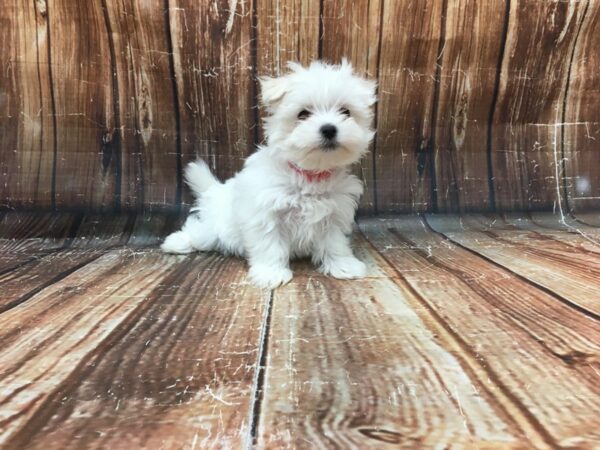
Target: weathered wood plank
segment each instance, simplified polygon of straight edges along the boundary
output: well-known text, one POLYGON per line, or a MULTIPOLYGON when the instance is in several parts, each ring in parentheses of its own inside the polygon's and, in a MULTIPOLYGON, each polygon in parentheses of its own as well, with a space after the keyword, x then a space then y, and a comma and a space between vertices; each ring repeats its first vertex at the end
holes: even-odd
POLYGON ((127 0, 119 2, 106 1, 106 12, 114 48, 114 68, 117 86, 120 141, 122 159, 121 182, 121 199, 123 208, 133 210, 158 208, 171 209, 176 208, 178 156, 177 119, 173 78, 171 72, 168 26, 164 0, 154 0, 142 2, 127 0))
POLYGON ((437 205, 439 211, 454 211, 485 210, 491 207, 488 180, 488 163, 486 146, 489 131, 488 122, 493 100, 493 94, 497 81, 497 68, 502 48, 503 31, 506 19, 506 2, 496 1, 479 2, 474 0, 459 0, 448 3, 445 25, 444 45, 438 58, 440 66, 439 81, 439 97, 436 108, 435 129, 435 172, 437 191, 437 205))
POLYGON ((599 228, 600 226, 600 212, 578 212, 575 217, 578 222, 581 223, 586 224, 592 227, 599 228))
POLYGON ((0 273, 6 273, 41 256, 58 250, 68 245, 76 230, 81 219, 79 215, 73 214, 38 213, 27 213, 7 212, 0 219, 0 273))
MULTIPOLYGON (((341 282, 315 274, 296 275, 291 284, 275 291, 272 308, 267 363, 257 438, 257 448, 385 448, 400 444, 413 448, 438 448, 451 443, 459 447, 508 447, 528 441, 490 393, 488 380, 478 380, 464 367, 460 356, 445 348, 445 338, 429 328, 429 317, 406 286, 384 277, 341 282)), ((381 265, 381 260, 365 247, 364 239, 356 243, 381 265)))
MULTIPOLYGON (((169 17, 174 53, 174 67, 177 84, 178 110, 181 126, 181 147, 183 164, 202 156, 221 179, 228 178, 242 167, 244 158, 252 152, 254 140, 254 110, 255 103, 252 55, 252 16, 253 4, 252 0, 204 2, 189 0, 169 0, 169 17)), ((184 189, 186 203, 192 202, 189 193, 184 189)))
POLYGON ((14 448, 23 447, 13 441, 36 414, 42 414, 54 392, 70 381, 74 371, 82 370, 91 356, 101 348, 106 348, 108 338, 121 326, 126 326, 127 321, 145 302, 149 295, 175 264, 177 260, 158 253, 151 253, 135 255, 128 251, 115 251, 89 264, 35 296, 29 301, 0 315, 0 362, 3 390, 0 394, 1 409, 0 416, 3 431, 0 437, 0 445, 14 448))
POLYGON ((500 77, 500 87, 491 125, 491 143, 493 178, 497 208, 502 211, 551 209, 559 203, 562 187, 561 127, 565 88, 567 83, 571 52, 576 40, 587 2, 575 1, 550 1, 524 0, 511 2, 507 40, 500 77))
POLYGON ((53 103, 50 88, 50 81, 48 53, 48 25, 46 1, 26 2, 19 0, 7 0, 0 9, 0 201, 1 206, 25 208, 49 208, 52 204, 52 196, 54 145, 53 103))
MULTIPOLYGON (((344 57, 349 59, 358 73, 371 79, 378 79, 378 69, 382 0, 344 0, 340 1, 332 0, 324 0, 323 4, 322 19, 321 58, 337 63, 344 57)), ((373 162, 374 154, 372 153, 365 157, 353 172, 365 183, 365 190, 359 207, 361 213, 370 214, 375 213, 375 181, 373 177, 373 162)), ((371 152, 375 151, 371 145, 371 152)))
POLYGON ((452 215, 445 216, 428 216, 427 220, 434 229, 450 239, 471 250, 486 257, 504 267, 559 295, 567 301, 600 317, 600 269, 599 246, 592 248, 549 238, 540 233, 520 232, 513 230, 506 231, 499 228, 489 228, 489 221, 470 216, 461 217, 452 215))
MULTIPOLYGON (((242 261, 214 255, 198 255, 185 258, 146 252, 126 259, 120 254, 117 273, 92 286, 84 285, 78 289, 89 289, 94 298, 93 305, 83 308, 74 304, 81 294, 62 296, 61 305, 45 306, 59 322, 53 327, 43 321, 35 327, 44 331, 45 340, 36 346, 36 352, 46 351, 58 357, 58 363, 46 373, 43 368, 43 358, 30 356, 11 378, 22 380, 40 371, 45 374, 27 387, 28 396, 39 395, 37 415, 30 422, 14 425, 9 443, 22 447, 63 449, 87 447, 101 448, 242 448, 249 431, 256 365, 258 360, 263 309, 268 298, 244 281, 246 269, 242 261), (62 336, 68 336, 68 330, 61 330, 73 321, 77 337, 60 339, 57 345, 47 338, 60 329, 62 336), (73 381, 64 383, 66 371, 51 378, 67 360, 78 362, 77 375, 72 374, 75 364, 71 363, 70 374, 73 381), (102 334, 91 328, 100 325, 102 334)), ((21 326, 36 320, 40 311, 33 311, 17 316, 21 326)), ((16 393, 3 413, 21 409, 20 394, 16 393)), ((10 344, 14 350, 27 335, 10 344)), ((44 303, 52 302, 52 297, 47 295, 44 303)), ((10 368, 22 362, 10 361, 10 368)))
POLYGON ((572 244, 592 252, 596 252, 600 253, 600 231, 592 225, 587 224, 583 221, 567 216, 556 215, 551 213, 542 212, 540 213, 533 213, 526 215, 513 213, 502 215, 505 223, 510 227, 515 227, 519 229, 529 230, 537 234, 548 236, 561 242, 572 244))
POLYGON ((257 64, 258 75, 276 76, 285 72, 287 61, 295 61, 306 65, 319 57, 319 38, 320 4, 319 0, 294 0, 283 2, 276 0, 260 0, 256 2, 257 64))
POLYGON ((34 295, 47 288, 104 254, 107 249, 83 249, 71 250, 67 249, 56 251, 44 256, 30 256, 21 260, 17 254, 8 259, 13 264, 0 273, 0 289, 2 293, 0 297, 0 314, 28 300, 34 295))
POLYGON ((596 0, 589 0, 587 4, 587 9, 572 57, 570 71, 570 78, 565 101, 564 122, 562 126, 566 184, 569 207, 577 212, 592 209, 600 209, 600 158, 598 148, 600 136, 600 77, 598 69, 600 61, 600 3, 596 0))
MULTIPOLYGON (((19 251, 11 251, 0 256, 0 285, 2 293, 0 297, 0 313, 8 310, 27 301, 40 291, 56 283, 118 246, 122 246, 132 240, 134 231, 137 235, 135 244, 142 245, 151 241, 144 237, 143 226, 148 224, 138 222, 134 224, 134 218, 128 215, 112 216, 89 216, 73 224, 68 220, 74 215, 64 214, 42 214, 29 213, 21 225, 21 233, 41 234, 41 238, 35 239, 17 240, 19 251), (44 224, 51 225, 44 231, 44 224), (22 242, 35 241, 29 245, 22 242)), ((12 216, 24 216, 13 212, 12 216)))
POLYGON ((367 237, 403 279, 407 280, 426 305, 467 353, 474 356, 497 386, 496 395, 504 395, 538 434, 545 445, 552 448, 563 446, 594 448, 600 441, 597 430, 600 424, 596 412, 600 406, 600 398, 597 380, 598 362, 600 355, 600 333, 596 321, 560 302, 553 296, 512 275, 508 272, 455 245, 429 230, 420 219, 408 218, 365 222, 360 225, 367 237))
POLYGON ((78 208, 110 210, 119 203, 120 190, 117 184, 120 168, 119 136, 116 129, 115 112, 116 101, 112 77, 110 39, 104 14, 102 0, 92 0, 88 2, 73 2, 69 0, 54 0, 47 5, 48 22, 51 35, 50 46, 50 62, 52 81, 52 94, 55 102, 56 146, 55 177, 55 202, 58 209, 78 208))
POLYGON ((418 2, 407 0, 385 0, 383 6, 382 36, 379 75, 378 132, 375 145, 375 158, 378 206, 379 211, 420 211, 431 210, 433 206, 433 177, 432 118, 436 84, 436 66, 438 62, 443 7, 446 2, 418 2))

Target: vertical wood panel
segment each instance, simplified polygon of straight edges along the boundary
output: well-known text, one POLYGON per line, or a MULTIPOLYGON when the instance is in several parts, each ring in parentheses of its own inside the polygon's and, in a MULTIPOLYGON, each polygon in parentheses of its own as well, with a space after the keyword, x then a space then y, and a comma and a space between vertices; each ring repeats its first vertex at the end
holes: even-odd
POLYGON ((121 180, 121 196, 123 209, 136 209, 160 207, 172 208, 176 205, 178 144, 173 83, 170 64, 168 26, 164 0, 137 1, 127 0, 117 2, 106 0, 107 15, 114 44, 115 70, 118 89, 118 103, 121 132, 122 171, 121 180))
POLYGON ((54 140, 53 111, 48 60, 48 30, 46 0, 37 1, 9 0, 0 9, 0 202, 2 206, 30 208, 34 207, 49 208, 52 203, 52 183, 54 140))
POLYGON ((385 0, 383 7, 381 58, 379 73, 378 133, 376 139, 376 175, 378 187, 378 203, 380 211, 424 211, 432 208, 433 155, 432 144, 432 114, 436 85, 435 79, 441 33, 442 12, 445 1, 419 2, 407 0, 385 0))
POLYGON ((570 62, 569 58, 586 3, 582 2, 520 0, 511 2, 508 34, 497 104, 493 115, 491 145, 496 203, 499 210, 553 208, 557 205, 561 184, 560 124, 562 120, 563 96, 570 62))
POLYGON ((120 164, 120 147, 115 118, 115 96, 113 92, 110 41, 101 1, 75 2, 68 0, 54 0, 48 4, 49 27, 51 35, 50 47, 51 59, 52 88, 55 101, 57 136, 56 163, 56 206, 60 209, 80 208, 93 209, 110 209, 115 206, 120 164))
POLYGON ((257 52, 257 67, 258 75, 264 75, 275 76, 285 72, 285 66, 288 61, 296 61, 305 65, 319 57, 319 35, 320 7, 319 0, 256 0, 257 52))
POLYGON ((574 52, 571 65, 570 78, 565 105, 565 118, 563 126, 563 150, 565 159, 566 183, 570 209, 578 211, 600 208, 600 43, 600 1, 590 0, 574 52))
MULTIPOLYGON (((225 1, 168 0, 170 21, 181 126, 182 159, 184 164, 199 157, 203 158, 221 179, 228 178, 242 167, 244 158, 253 151, 254 99, 254 89, 252 61, 252 20, 253 4, 251 0, 225 1)), ((192 200, 186 190, 186 202, 192 200)))
POLYGON ((505 2, 493 1, 459 0, 449 2, 445 29, 446 33, 440 61, 440 91, 437 109, 435 136, 435 162, 437 193, 437 204, 440 211, 482 210, 490 207, 488 183, 488 163, 487 158, 488 122, 497 76, 498 63, 500 56, 505 18, 505 2))
MULTIPOLYGON (((346 57, 351 61, 356 71, 366 77, 376 79, 378 75, 381 11, 382 0, 344 0, 340 1, 332 0, 324 0, 322 15, 322 58, 338 64, 342 58, 346 57)), ((373 175, 373 167, 374 149, 372 145, 371 154, 367 155, 356 168, 354 172, 365 184, 365 191, 360 203, 360 211, 364 213, 372 213, 376 211, 375 196, 375 181, 373 175)))

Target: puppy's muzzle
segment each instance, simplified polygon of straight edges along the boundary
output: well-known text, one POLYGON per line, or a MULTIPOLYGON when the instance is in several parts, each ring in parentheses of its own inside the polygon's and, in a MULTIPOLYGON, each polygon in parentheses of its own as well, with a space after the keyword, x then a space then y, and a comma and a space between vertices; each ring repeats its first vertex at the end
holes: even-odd
POLYGON ((338 131, 336 126, 331 124, 326 124, 320 127, 320 131, 322 138, 322 148, 325 150, 334 150, 338 145, 336 138, 338 131))

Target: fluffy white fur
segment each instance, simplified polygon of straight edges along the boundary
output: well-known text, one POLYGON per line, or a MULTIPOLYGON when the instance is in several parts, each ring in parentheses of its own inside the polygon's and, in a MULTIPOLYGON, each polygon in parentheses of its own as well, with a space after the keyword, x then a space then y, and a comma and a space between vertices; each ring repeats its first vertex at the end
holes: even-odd
POLYGON ((186 168, 185 178, 197 199, 196 205, 181 230, 169 235, 161 247, 165 252, 180 253, 214 250, 247 258, 250 266, 249 275, 252 282, 260 287, 273 288, 289 281, 293 277, 289 264, 290 258, 310 256, 321 272, 337 278, 357 278, 365 275, 366 266, 353 255, 349 241, 358 200, 363 190, 361 181, 349 173, 349 167, 365 154, 374 134, 372 130, 372 107, 375 102, 375 83, 355 75, 349 63, 345 59, 340 66, 314 62, 307 69, 290 62, 290 72, 279 78, 261 78, 261 100, 268 113, 265 125, 267 144, 247 159, 242 171, 224 183, 220 183, 201 159, 186 168), (331 171, 330 178, 310 181, 305 175, 290 167, 290 163, 309 171, 331 171), (324 138, 322 125, 333 125, 338 130, 334 142, 324 138))

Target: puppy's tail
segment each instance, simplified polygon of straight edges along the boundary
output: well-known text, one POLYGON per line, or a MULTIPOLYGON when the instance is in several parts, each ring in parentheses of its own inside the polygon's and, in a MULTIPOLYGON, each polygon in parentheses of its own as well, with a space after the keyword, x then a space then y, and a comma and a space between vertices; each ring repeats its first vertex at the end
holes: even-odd
POLYGON ((211 187, 220 183, 218 179, 213 175, 208 166, 203 160, 199 159, 198 160, 187 165, 184 176, 186 182, 189 186, 194 194, 198 198, 206 191, 211 187))

